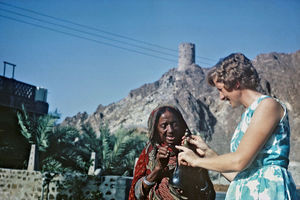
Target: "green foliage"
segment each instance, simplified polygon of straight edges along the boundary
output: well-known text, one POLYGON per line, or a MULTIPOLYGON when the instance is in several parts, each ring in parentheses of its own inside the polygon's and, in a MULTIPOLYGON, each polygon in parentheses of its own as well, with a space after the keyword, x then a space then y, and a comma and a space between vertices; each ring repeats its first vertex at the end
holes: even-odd
MULTIPOLYGON (((61 182, 58 183, 58 189, 62 191, 67 191, 72 190, 72 196, 70 197, 64 196, 60 196, 60 195, 56 198, 61 199, 71 199, 90 200, 99 200, 103 199, 102 194, 99 190, 90 191, 84 192, 83 188, 84 189, 87 186, 88 182, 88 177, 87 175, 77 174, 66 174, 65 177, 65 179, 61 182)), ((100 180, 97 181, 100 182, 100 180)))
POLYGON ((56 159, 51 156, 49 157, 47 157, 43 160, 42 169, 43 172, 63 172, 67 171, 67 169, 63 167, 61 162, 57 161, 56 159))
POLYGON ((99 166, 95 166, 102 169, 102 175, 120 175, 129 176, 133 174, 133 169, 135 162, 135 158, 139 156, 139 154, 142 150, 147 140, 146 136, 137 133, 132 130, 120 129, 113 134, 109 131, 108 125, 103 125, 99 127, 100 135, 98 138, 95 132, 90 125, 86 124, 81 127, 82 132, 79 139, 77 143, 80 148, 82 152, 87 152, 89 156, 91 152, 96 152, 96 155, 99 162, 99 166))
POLYGON ((90 165, 89 156, 89 151, 82 152, 82 149, 76 145, 74 141, 80 137, 80 133, 77 129, 69 127, 65 127, 61 128, 55 126, 59 115, 57 113, 45 115, 38 117, 34 116, 29 116, 23 105, 22 111, 17 113, 18 121, 21 130, 21 134, 27 139, 29 144, 36 144, 39 152, 39 165, 42 171, 63 172, 79 172, 86 173, 90 165))
POLYGON ((34 126, 34 120, 33 120, 30 118, 25 110, 24 105, 22 105, 22 112, 18 112, 17 114, 18 122, 20 126, 21 130, 21 134, 28 140, 28 142, 32 144, 35 143, 33 138, 34 126))
POLYGON ((23 105, 22 106, 22 111, 17 113, 18 122, 20 126, 21 130, 21 134, 27 139, 30 144, 36 144, 39 151, 45 151, 48 147, 48 138, 49 134, 53 131, 54 125, 57 119, 56 117, 51 115, 47 115, 41 116, 37 118, 35 116, 31 117, 28 114, 25 109, 23 105))
POLYGON ((59 173, 74 172, 87 173, 89 166, 91 165, 90 156, 92 152, 96 152, 97 158, 100 164, 97 167, 102 169, 102 175, 118 175, 131 176, 133 172, 133 169, 136 157, 138 157, 144 146, 147 140, 146 136, 138 133, 133 130, 120 129, 113 134, 109 130, 108 125, 101 125, 99 130, 101 135, 99 137, 89 124, 82 125, 81 130, 71 127, 63 127, 55 126, 58 118, 59 114, 55 113, 37 117, 33 116, 29 116, 23 107, 22 112, 17 113, 19 123, 21 130, 21 134, 27 139, 30 144, 36 144, 38 149, 40 152, 40 164, 42 171, 49 171, 59 173))
MULTIPOLYGON (((74 195, 70 198, 75 199, 91 200, 98 199, 103 199, 102 194, 97 188, 95 191, 83 191, 87 183, 87 173, 92 162, 90 158, 92 152, 96 152, 97 159, 99 164, 97 167, 101 169, 101 175, 115 175, 132 176, 135 160, 139 155, 146 143, 147 139, 145 135, 140 134, 133 130, 120 129, 113 134, 109 130, 108 125, 103 125, 99 127, 100 135, 98 136, 92 127, 88 124, 82 125, 80 130, 73 127, 64 127, 56 126, 56 122, 58 118, 59 114, 55 113, 37 117, 29 115, 23 107, 22 111, 17 113, 18 120, 21 134, 25 137, 30 144, 36 144, 39 152, 39 164, 42 172, 73 174, 79 173, 85 175, 68 179, 59 185, 60 189, 65 190, 72 190, 74 195)), ((65 199, 69 198, 64 194, 59 194, 57 198, 65 199)), ((49 193, 49 182, 47 190, 49 193)), ((100 179, 95 176, 95 179, 100 179)))
POLYGON ((122 129, 118 130, 115 134, 110 134, 108 129, 109 128, 105 127, 100 130, 101 134, 100 141, 102 147, 102 151, 101 166, 103 170, 103 174, 108 175, 116 175, 131 176, 133 173, 133 169, 136 157, 138 157, 144 146, 147 140, 146 136, 142 135, 130 130, 122 129))
POLYGON ((77 142, 81 136, 78 130, 74 128, 70 127, 56 127, 53 131, 49 136, 49 147, 47 151, 44 155, 45 159, 43 162, 43 171, 50 171, 63 173, 68 172, 77 172, 86 173, 90 165, 89 156, 90 152, 82 148, 80 144, 77 142))

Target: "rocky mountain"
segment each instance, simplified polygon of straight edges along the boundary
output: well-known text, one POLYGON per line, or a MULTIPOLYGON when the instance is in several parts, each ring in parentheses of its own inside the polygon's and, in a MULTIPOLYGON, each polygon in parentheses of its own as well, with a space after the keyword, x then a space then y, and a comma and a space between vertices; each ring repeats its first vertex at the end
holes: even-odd
MULTIPOLYGON (((162 103, 170 103, 179 107, 183 114, 190 128, 194 131, 202 133, 213 147, 220 153, 229 152, 229 144, 234 129, 238 122, 243 111, 243 108, 232 109, 228 103, 219 101, 217 90, 211 87, 206 83, 205 76, 209 69, 200 67, 194 63, 193 50, 186 49, 185 54, 178 59, 184 59, 179 62, 181 66, 171 69, 167 72, 158 80, 152 83, 149 83, 131 91, 128 96, 118 102, 109 104, 108 106, 99 105, 96 111, 90 115, 86 113, 79 113, 73 117, 68 117, 60 124, 63 126, 67 125, 79 127, 84 123, 89 123, 97 132, 101 123, 107 123, 112 132, 121 127, 128 128, 137 128, 145 131, 148 117, 153 108, 162 103), (186 51, 191 54, 193 55, 186 54, 186 51)), ((300 142, 300 103, 298 95, 300 94, 299 84, 300 76, 300 50, 296 52, 288 54, 282 53, 271 53, 258 55, 252 62, 258 71, 261 78, 261 87, 264 92, 268 94, 276 97, 283 101, 288 107, 291 127, 291 149, 290 160, 299 162, 300 142)))

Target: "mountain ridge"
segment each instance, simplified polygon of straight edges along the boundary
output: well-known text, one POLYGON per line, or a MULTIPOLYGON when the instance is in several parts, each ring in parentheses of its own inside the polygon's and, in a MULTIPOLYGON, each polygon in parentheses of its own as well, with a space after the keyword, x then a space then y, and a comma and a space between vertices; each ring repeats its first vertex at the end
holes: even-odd
MULTIPOLYGON (((229 147, 231 136, 237 124, 244 109, 242 107, 233 109, 227 104, 218 100, 218 92, 206 83, 205 76, 210 68, 203 68, 194 63, 185 68, 185 70, 178 70, 178 68, 173 68, 163 74, 159 80, 145 84, 138 88, 134 89, 129 92, 128 96, 117 102, 104 106, 100 104, 94 113, 89 115, 86 113, 79 113, 72 117, 68 117, 60 124, 63 126, 74 126, 78 128, 84 123, 89 123, 98 134, 99 132, 99 124, 104 123, 108 124, 112 132, 122 127, 127 128, 137 128, 146 132, 147 119, 151 111, 158 105, 162 103, 168 103, 173 104, 180 109, 191 130, 202 133, 209 143, 217 152, 222 153, 229 152, 229 147)), ((295 153, 300 151, 300 135, 299 131, 300 125, 300 102, 297 95, 300 94, 299 76, 300 74, 300 50, 288 54, 274 52, 257 55, 252 61, 261 78, 261 91, 271 96, 277 97, 287 105, 289 113, 291 128, 291 150, 290 159, 294 161, 300 162, 300 157, 295 153)))

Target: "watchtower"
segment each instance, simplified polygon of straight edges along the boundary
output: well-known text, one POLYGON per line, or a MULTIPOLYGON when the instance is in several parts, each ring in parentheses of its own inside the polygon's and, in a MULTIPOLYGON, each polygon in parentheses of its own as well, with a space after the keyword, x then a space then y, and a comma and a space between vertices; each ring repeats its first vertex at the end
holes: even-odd
POLYGON ((195 44, 191 43, 181 43, 179 46, 179 52, 178 67, 178 71, 184 71, 191 65, 195 63, 195 44))

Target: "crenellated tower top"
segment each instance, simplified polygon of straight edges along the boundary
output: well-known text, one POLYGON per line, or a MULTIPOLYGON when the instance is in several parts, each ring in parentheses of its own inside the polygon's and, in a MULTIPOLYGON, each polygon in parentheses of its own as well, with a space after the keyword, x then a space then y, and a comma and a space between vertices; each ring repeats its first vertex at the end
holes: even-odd
POLYGON ((195 63, 195 44, 191 43, 181 43, 179 46, 179 52, 178 67, 178 71, 184 71, 191 65, 195 63))

